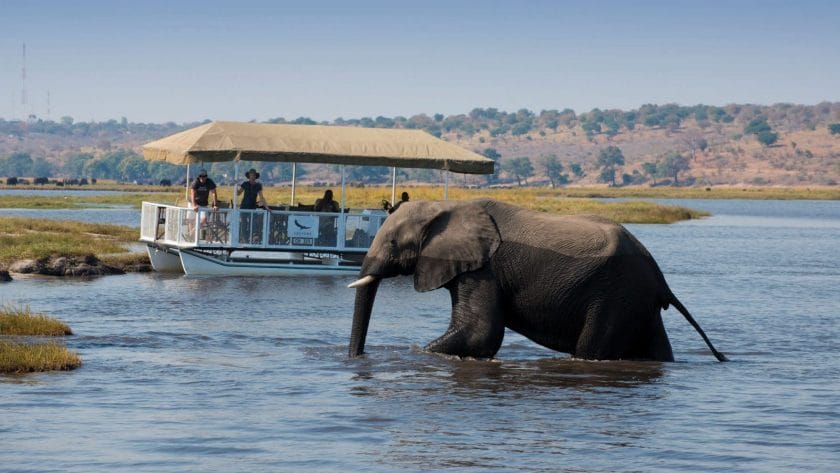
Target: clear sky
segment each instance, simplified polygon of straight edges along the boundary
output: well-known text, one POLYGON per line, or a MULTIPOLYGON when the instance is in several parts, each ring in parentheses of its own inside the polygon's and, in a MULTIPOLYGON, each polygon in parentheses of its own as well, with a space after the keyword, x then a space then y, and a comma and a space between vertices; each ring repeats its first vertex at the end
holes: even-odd
POLYGON ((571 108, 580 113, 596 108, 634 109, 643 104, 814 103, 840 100, 840 0, 753 1, 679 0, 645 1, 398 1, 255 1, 177 0, 29 1, 0 0, 0 118, 11 119, 34 115, 55 120, 65 115, 81 121, 127 118, 131 122, 191 122, 205 119, 236 120, 309 117, 316 120, 443 113, 448 116, 490 106, 507 111, 571 108), (21 103, 24 42, 26 46, 26 106, 21 103))

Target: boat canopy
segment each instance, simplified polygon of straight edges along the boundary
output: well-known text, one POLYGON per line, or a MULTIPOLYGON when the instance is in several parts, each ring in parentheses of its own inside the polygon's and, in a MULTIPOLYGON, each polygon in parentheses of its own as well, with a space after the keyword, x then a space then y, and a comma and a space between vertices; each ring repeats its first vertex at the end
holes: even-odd
POLYGON ((396 167, 438 169, 467 174, 493 174, 495 161, 437 138, 421 130, 368 128, 339 126, 249 123, 222 121, 214 121, 143 145, 143 153, 145 160, 158 160, 181 165, 199 163, 227 161, 262 161, 396 167))

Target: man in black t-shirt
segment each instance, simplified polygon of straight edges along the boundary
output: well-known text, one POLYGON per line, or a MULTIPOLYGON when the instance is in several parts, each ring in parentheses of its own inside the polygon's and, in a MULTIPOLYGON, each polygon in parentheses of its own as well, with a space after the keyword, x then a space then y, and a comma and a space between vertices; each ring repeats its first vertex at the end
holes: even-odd
POLYGON ((241 209, 255 209, 259 206, 268 209, 267 203, 262 193, 263 185, 255 180, 261 175, 253 168, 246 173, 248 180, 243 182, 237 190, 237 195, 244 193, 240 206, 241 209))
POLYGON ((193 209, 196 210, 200 207, 207 207, 209 203, 209 197, 211 193, 213 197, 213 209, 218 209, 218 199, 216 191, 216 185, 212 179, 208 178, 206 169, 201 169, 197 178, 191 186, 191 201, 193 209))

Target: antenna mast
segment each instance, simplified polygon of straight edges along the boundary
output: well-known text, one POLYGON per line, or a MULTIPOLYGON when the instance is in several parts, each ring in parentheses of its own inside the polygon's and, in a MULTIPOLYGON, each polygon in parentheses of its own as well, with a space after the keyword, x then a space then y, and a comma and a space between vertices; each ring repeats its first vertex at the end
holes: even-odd
POLYGON ((21 77, 22 81, 21 96, 21 104, 23 108, 23 113, 26 114, 27 97, 26 86, 26 48, 25 43, 23 43, 22 50, 22 70, 21 77))

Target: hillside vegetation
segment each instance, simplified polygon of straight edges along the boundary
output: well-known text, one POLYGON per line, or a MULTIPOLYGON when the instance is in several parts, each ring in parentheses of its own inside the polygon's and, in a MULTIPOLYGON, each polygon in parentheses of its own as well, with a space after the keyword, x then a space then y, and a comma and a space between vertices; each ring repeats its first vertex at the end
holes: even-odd
MULTIPOLYGON (((368 127, 420 129, 496 160, 498 173, 492 176, 465 176, 455 184, 473 186, 643 185, 648 186, 837 186, 840 181, 840 103, 827 102, 814 105, 777 104, 769 106, 736 104, 716 106, 645 105, 633 111, 595 109, 581 114, 568 109, 506 112, 491 108, 477 108, 465 114, 383 118, 337 119, 319 124, 368 127)), ((0 120, 0 175, 6 178, 23 176, 74 179, 114 179, 118 181, 156 183, 165 180, 173 182, 183 178, 183 169, 162 163, 147 163, 138 155, 142 144, 199 124, 134 124, 125 119, 98 123, 76 123, 69 116, 57 121, 34 119, 27 122, 0 120)), ((312 183, 335 183, 338 179, 335 166, 303 165, 301 180, 312 183)), ((257 163, 264 182, 288 181, 291 166, 283 163, 257 163)), ((387 169, 363 168, 350 170, 352 180, 372 184, 388 180, 387 169)), ((401 179, 417 182, 439 182, 439 173, 426 170, 402 170, 401 179)), ((218 163, 208 167, 219 183, 232 178, 231 163, 218 163)), ((270 123, 317 124, 312 120, 302 117, 292 120, 273 118, 270 123)))

